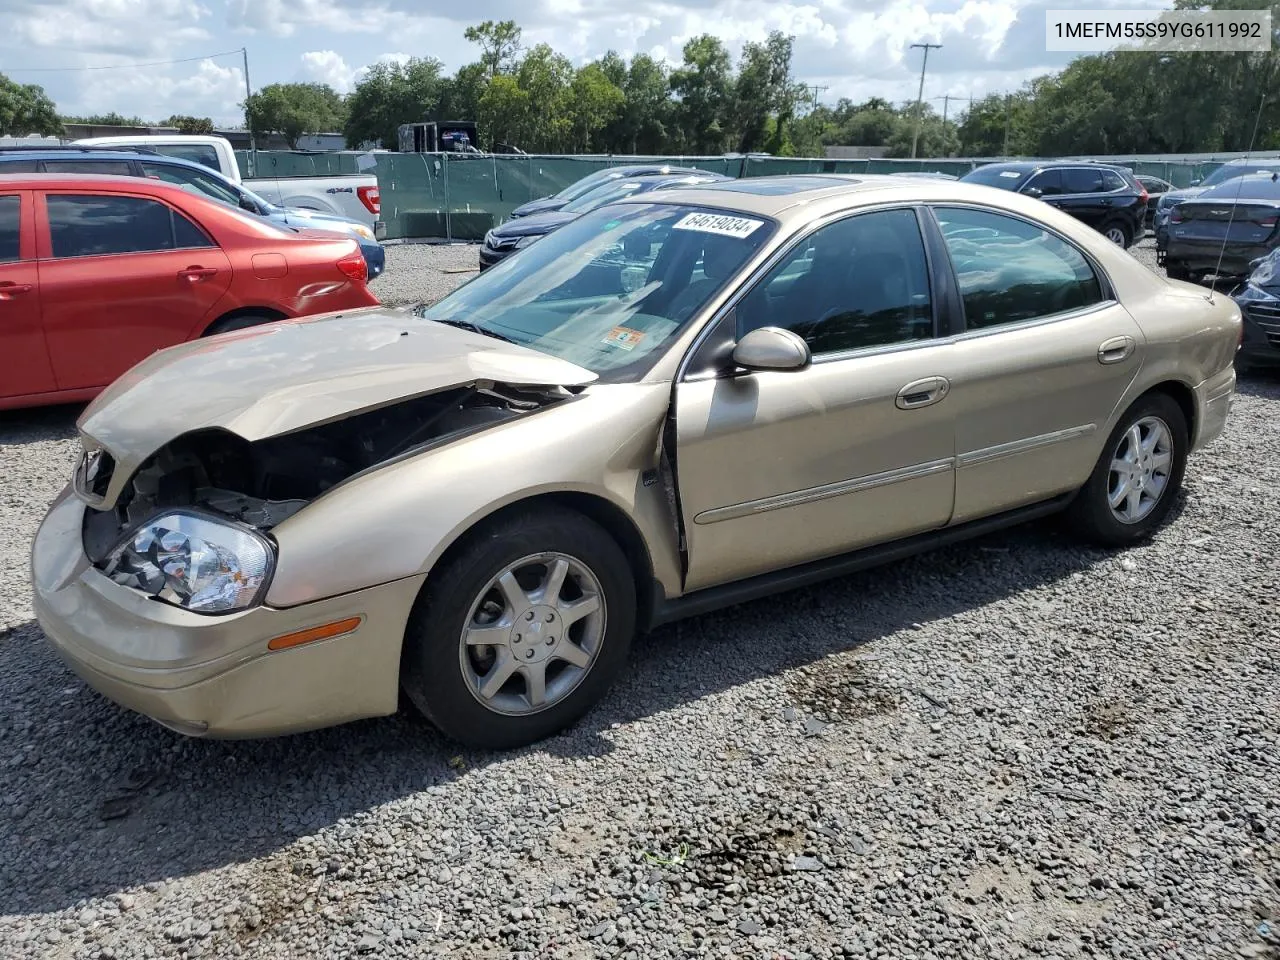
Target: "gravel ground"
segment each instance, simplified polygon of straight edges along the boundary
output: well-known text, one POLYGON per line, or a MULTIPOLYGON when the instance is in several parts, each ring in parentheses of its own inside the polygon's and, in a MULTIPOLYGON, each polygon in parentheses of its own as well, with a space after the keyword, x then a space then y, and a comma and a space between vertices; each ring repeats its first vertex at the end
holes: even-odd
MULTIPOLYGON (((72 411, 0 415, 0 845, 0 956, 8 958, 490 958, 875 957, 897 960, 957 958, 1280 958, 1280 626, 1274 594, 1280 571, 1280 380, 1245 379, 1226 435, 1192 462, 1178 517, 1150 544, 1119 555, 1081 548, 1047 522, 662 630, 637 646, 631 671, 611 697, 574 730, 535 748, 503 755, 458 752, 410 714, 272 742, 216 743, 185 739, 110 705, 76 682, 48 651, 30 617, 26 560, 29 536, 72 463, 72 411)), ((432 275, 431 265, 474 257, 474 248, 395 247, 384 289, 409 290, 408 269, 432 297, 459 275, 432 275)))

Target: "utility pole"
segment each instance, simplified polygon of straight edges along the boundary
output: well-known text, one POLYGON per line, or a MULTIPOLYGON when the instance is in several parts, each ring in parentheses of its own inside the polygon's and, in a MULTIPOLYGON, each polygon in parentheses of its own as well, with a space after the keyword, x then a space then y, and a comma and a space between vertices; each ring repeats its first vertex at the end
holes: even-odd
POLYGON ((812 108, 816 109, 819 104, 818 101, 818 96, 820 92, 825 92, 829 87, 813 85, 804 87, 808 91, 812 91, 812 108))
POLYGON ((944 125, 946 124, 948 115, 949 101, 952 98, 948 95, 944 95, 944 108, 942 120, 944 125))
POLYGON ((1010 119, 1010 110, 1011 96, 1007 94, 1005 98, 1005 131, 1002 157, 1009 157, 1010 119))
POLYGON ((916 119, 910 156, 914 159, 916 155, 922 120, 922 106, 923 90, 928 56, 930 49, 940 49, 942 44, 920 43, 910 44, 910 48, 923 48, 924 56, 916 105, 916 119))
POLYGON ((250 147, 249 164, 250 177, 256 175, 256 140, 253 130, 253 126, 249 117, 251 90, 247 52, 247 48, 242 48, 246 94, 245 109, 246 124, 249 128, 250 147))

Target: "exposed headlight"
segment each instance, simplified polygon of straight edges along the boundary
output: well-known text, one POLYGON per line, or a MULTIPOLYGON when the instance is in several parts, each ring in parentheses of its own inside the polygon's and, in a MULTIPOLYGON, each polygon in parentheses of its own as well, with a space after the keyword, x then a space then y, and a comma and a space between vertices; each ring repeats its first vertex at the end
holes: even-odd
POLYGON ((352 232, 365 239, 371 241, 376 242, 376 237, 373 231, 369 228, 360 224, 353 224, 351 227, 352 232))
POLYGON ((173 512, 146 523, 108 557, 104 571, 112 580, 179 607, 199 613, 225 613, 250 607, 261 596, 270 575, 273 557, 271 547, 265 539, 246 528, 185 512, 173 512))
POLYGON ((516 243, 514 247, 516 249, 520 249, 531 245, 542 238, 542 235, 533 235, 520 238, 516 243))

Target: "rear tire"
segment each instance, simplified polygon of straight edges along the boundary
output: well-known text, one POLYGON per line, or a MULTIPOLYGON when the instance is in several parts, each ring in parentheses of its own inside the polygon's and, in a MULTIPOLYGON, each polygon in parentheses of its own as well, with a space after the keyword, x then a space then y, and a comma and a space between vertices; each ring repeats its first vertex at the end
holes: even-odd
POLYGON ((1176 500, 1183 481, 1189 444, 1189 432, 1186 417, 1178 403, 1161 391, 1142 396, 1126 411, 1108 438, 1093 471, 1068 510, 1066 519, 1078 535, 1095 544, 1111 547, 1129 546, 1148 538, 1166 519, 1176 500))
POLYGON ((633 572, 621 548, 601 526, 577 513, 557 506, 515 511, 473 532, 426 584, 411 613, 402 656, 401 684, 414 704, 446 737, 476 749, 508 749, 535 743, 572 725, 601 700, 625 665, 636 624, 637 591, 633 572), (558 587, 549 586, 561 569, 558 587))
POLYGON ((216 321, 202 335, 206 337, 239 330, 276 321, 281 318, 260 314, 249 314, 216 321))
POLYGON ((1104 224, 1101 231, 1108 239, 1125 249, 1132 245, 1133 239, 1133 231, 1131 227, 1120 220, 1112 220, 1104 224))

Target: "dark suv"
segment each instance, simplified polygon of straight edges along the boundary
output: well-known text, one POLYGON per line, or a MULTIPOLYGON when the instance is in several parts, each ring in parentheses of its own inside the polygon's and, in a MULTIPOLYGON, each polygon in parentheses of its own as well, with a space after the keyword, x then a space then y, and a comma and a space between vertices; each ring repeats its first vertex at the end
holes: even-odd
POLYGON ((1020 161, 983 165, 960 179, 964 182, 1000 188, 1039 198, 1087 223, 1126 249, 1144 236, 1148 193, 1128 169, 1103 163, 1075 161, 1020 161))

